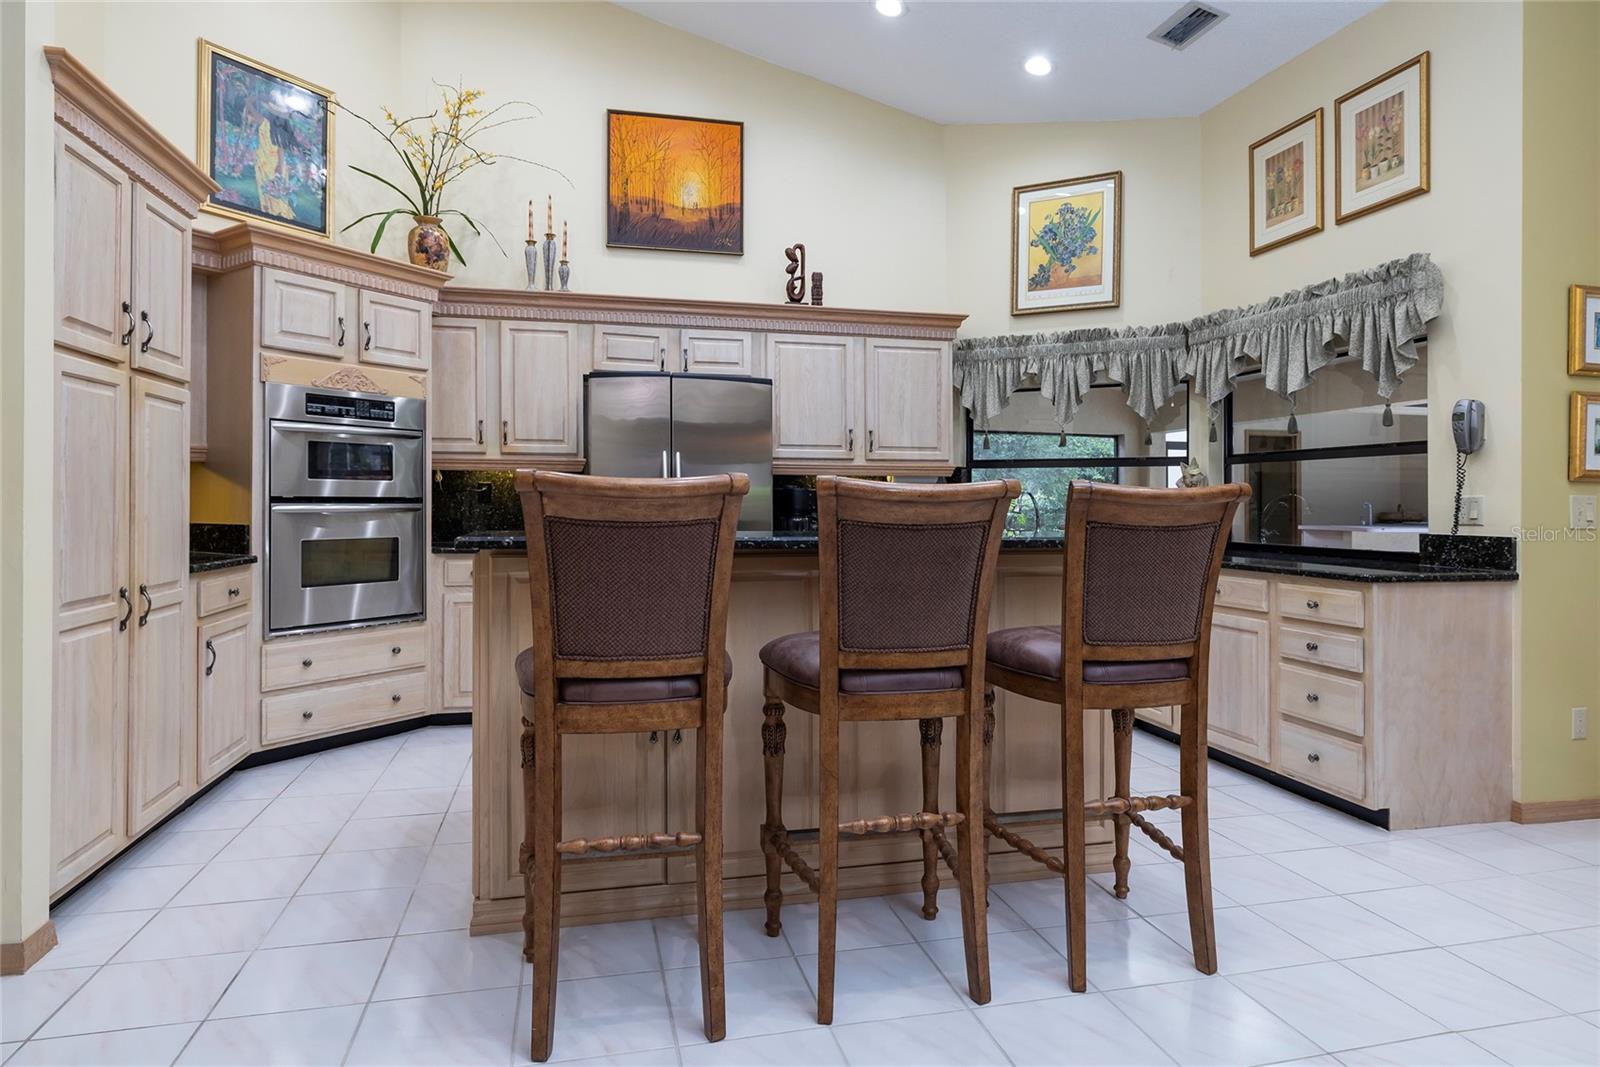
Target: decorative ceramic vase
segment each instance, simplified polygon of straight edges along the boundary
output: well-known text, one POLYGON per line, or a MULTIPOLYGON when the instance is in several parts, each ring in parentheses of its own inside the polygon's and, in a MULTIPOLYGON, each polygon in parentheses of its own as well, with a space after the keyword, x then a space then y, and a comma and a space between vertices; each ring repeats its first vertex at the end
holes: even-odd
POLYGON ((524 256, 527 275, 527 290, 535 290, 537 286, 539 255, 539 244, 533 240, 529 240, 525 245, 524 256))
POLYGON ((568 261, 564 259, 560 261, 559 268, 560 291, 565 292, 569 292, 570 267, 568 261))
POLYGON ((544 269, 544 289, 549 290, 555 290, 555 284, 557 245, 554 232, 547 232, 543 247, 544 269))
POLYGON ((415 224, 407 236, 407 253, 411 263, 441 272, 447 270, 450 253, 449 242, 438 217, 415 215, 414 220, 415 224))

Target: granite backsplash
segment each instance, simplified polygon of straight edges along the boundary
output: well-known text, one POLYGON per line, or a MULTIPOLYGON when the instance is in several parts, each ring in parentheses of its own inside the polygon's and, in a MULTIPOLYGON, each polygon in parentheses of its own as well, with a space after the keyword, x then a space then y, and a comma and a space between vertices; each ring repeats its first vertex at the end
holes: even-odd
POLYGON ((435 470, 433 476, 431 540, 435 543, 452 541, 464 534, 482 531, 522 530, 523 522, 520 501, 515 490, 514 471, 435 470))

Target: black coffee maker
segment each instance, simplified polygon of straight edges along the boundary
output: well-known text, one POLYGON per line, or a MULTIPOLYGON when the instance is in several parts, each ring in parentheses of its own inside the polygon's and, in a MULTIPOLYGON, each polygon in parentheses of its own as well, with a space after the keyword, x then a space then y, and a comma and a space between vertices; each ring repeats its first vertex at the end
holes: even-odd
POLYGON ((775 533, 814 533, 817 529, 817 500, 815 488, 806 479, 775 477, 773 509, 775 533))

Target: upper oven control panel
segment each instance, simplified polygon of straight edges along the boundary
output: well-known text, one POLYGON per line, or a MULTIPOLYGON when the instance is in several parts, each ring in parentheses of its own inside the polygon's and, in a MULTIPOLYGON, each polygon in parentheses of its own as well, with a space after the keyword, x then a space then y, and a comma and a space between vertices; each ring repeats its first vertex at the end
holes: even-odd
POLYGON ((265 387, 265 416, 268 420, 362 427, 420 435, 425 429, 426 401, 420 398, 402 397, 322 388, 269 381, 265 387))
POLYGON ((369 397, 320 393, 306 393, 304 399, 303 415, 311 417, 324 417, 355 420, 365 422, 394 424, 396 411, 394 401, 373 399, 369 397))

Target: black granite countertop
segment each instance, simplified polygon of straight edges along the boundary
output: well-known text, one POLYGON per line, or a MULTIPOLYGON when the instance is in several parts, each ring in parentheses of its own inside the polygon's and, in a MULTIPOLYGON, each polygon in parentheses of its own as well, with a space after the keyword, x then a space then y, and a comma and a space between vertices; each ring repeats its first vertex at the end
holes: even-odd
POLYGON ((189 556, 189 573, 193 574, 226 569, 253 564, 259 561, 255 554, 241 554, 215 551, 191 550, 189 556))
MULTIPOLYGON (((1442 565, 1417 561, 1383 559, 1371 561, 1347 558, 1233 551, 1224 556, 1224 569, 1307 578, 1372 583, 1463 582, 1501 582, 1518 580, 1516 570, 1442 565)), ((469 554, 489 550, 524 551, 526 538, 521 531, 485 531, 434 543, 432 549, 435 554, 469 554)), ((815 533, 792 534, 742 531, 736 539, 737 552, 814 552, 818 543, 815 533)), ((1060 534, 1008 534, 1001 544, 1004 551, 1063 551, 1064 541, 1060 534)))

